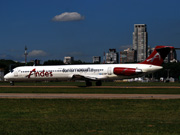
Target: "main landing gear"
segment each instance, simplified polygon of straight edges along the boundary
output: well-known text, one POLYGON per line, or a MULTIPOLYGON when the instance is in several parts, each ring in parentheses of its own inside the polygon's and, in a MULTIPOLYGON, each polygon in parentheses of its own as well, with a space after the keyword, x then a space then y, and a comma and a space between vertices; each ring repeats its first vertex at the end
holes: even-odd
POLYGON ((102 86, 102 82, 101 81, 97 81, 96 84, 96 86, 102 86))
MULTIPOLYGON (((92 82, 88 80, 86 82, 86 86, 92 86, 92 82)), ((96 81, 96 86, 102 86, 102 82, 100 81, 96 81)))
POLYGON ((88 79, 86 82, 86 86, 92 86, 92 81, 91 83, 88 79))

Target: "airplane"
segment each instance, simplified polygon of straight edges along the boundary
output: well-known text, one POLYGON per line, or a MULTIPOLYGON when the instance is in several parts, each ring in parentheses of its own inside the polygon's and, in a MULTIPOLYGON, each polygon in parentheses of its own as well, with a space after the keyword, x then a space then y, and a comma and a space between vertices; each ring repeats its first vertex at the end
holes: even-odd
POLYGON ((171 50, 176 49, 172 46, 156 46, 154 50, 150 56, 144 61, 140 63, 134 64, 98 64, 76 65, 68 65, 46 66, 22 66, 14 68, 11 72, 7 73, 4 77, 6 81, 10 81, 10 84, 13 85, 15 81, 40 81, 61 80, 85 80, 86 84, 86 86, 92 86, 92 81, 96 81, 96 86, 101 86, 102 84, 102 80, 112 80, 123 79, 134 78, 146 75, 147 74, 152 73, 159 70, 163 68, 161 65, 171 50))

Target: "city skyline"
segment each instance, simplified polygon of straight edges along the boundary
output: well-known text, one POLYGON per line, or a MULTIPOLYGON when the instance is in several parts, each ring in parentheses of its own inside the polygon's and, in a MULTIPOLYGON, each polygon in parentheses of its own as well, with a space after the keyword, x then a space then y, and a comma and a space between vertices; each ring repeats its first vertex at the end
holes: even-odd
MULTIPOLYGON (((180 21, 179 8, 180 1, 176 0, 168 1, 169 0, 149 1, 138 0, 136 1, 131 0, 123 1, 114 0, 110 1, 106 0, 100 1, 89 1, 79 0, 75 1, 71 0, 66 1, 62 0, 62 1, 55 0, 52 2, 46 0, 42 2, 33 0, 31 1, 22 1, 24 0, 14 1, 0 1, 0 15, 1 19, 0 26, 0 42, 1 46, 0 53, 0 59, 11 59, 17 61, 24 61, 24 46, 27 46, 28 55, 27 60, 39 59, 44 61, 50 59, 59 59, 63 60, 64 56, 72 56, 76 59, 79 59, 83 61, 92 62, 92 56, 99 56, 103 57, 103 53, 108 51, 109 48, 116 48, 117 52, 118 52, 127 48, 133 44, 133 38, 132 33, 134 30, 134 24, 146 24, 148 29, 148 45, 153 48, 157 45, 171 45, 179 48, 180 40, 179 41, 180 29, 179 25, 180 21)), ((178 59, 180 58, 178 50, 177 52, 178 59)))
POLYGON ((141 62, 145 60, 147 58, 148 42, 148 35, 147 28, 146 24, 134 24, 133 40, 133 48, 136 52, 137 56, 136 55, 136 60, 137 62, 141 62))

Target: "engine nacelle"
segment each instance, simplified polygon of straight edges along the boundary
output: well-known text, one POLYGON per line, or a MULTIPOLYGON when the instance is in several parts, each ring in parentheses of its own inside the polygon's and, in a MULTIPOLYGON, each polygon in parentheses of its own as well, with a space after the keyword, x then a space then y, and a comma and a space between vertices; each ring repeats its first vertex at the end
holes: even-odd
POLYGON ((142 70, 134 68, 127 68, 119 67, 115 67, 113 72, 115 73, 113 74, 119 75, 123 75, 127 76, 136 75, 143 72, 142 71, 142 70))

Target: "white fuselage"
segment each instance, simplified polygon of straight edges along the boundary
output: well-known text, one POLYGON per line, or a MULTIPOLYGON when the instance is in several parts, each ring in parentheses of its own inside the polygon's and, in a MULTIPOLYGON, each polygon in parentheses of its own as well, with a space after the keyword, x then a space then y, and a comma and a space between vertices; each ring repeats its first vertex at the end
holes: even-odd
POLYGON ((85 79, 94 80, 98 80, 115 79, 119 79, 132 78, 145 75, 145 74, 154 72, 162 68, 163 67, 159 66, 144 64, 94 64, 88 65, 70 65, 50 66, 24 66, 15 68, 11 73, 6 74, 4 78, 8 81, 24 81, 43 80, 61 80, 78 79, 77 76, 84 77, 85 79), (137 71, 137 74, 133 75, 120 75, 114 74, 114 68, 117 68, 115 67, 122 68, 132 68, 137 69, 137 71), (138 72, 138 71, 142 71, 140 72, 138 72))

